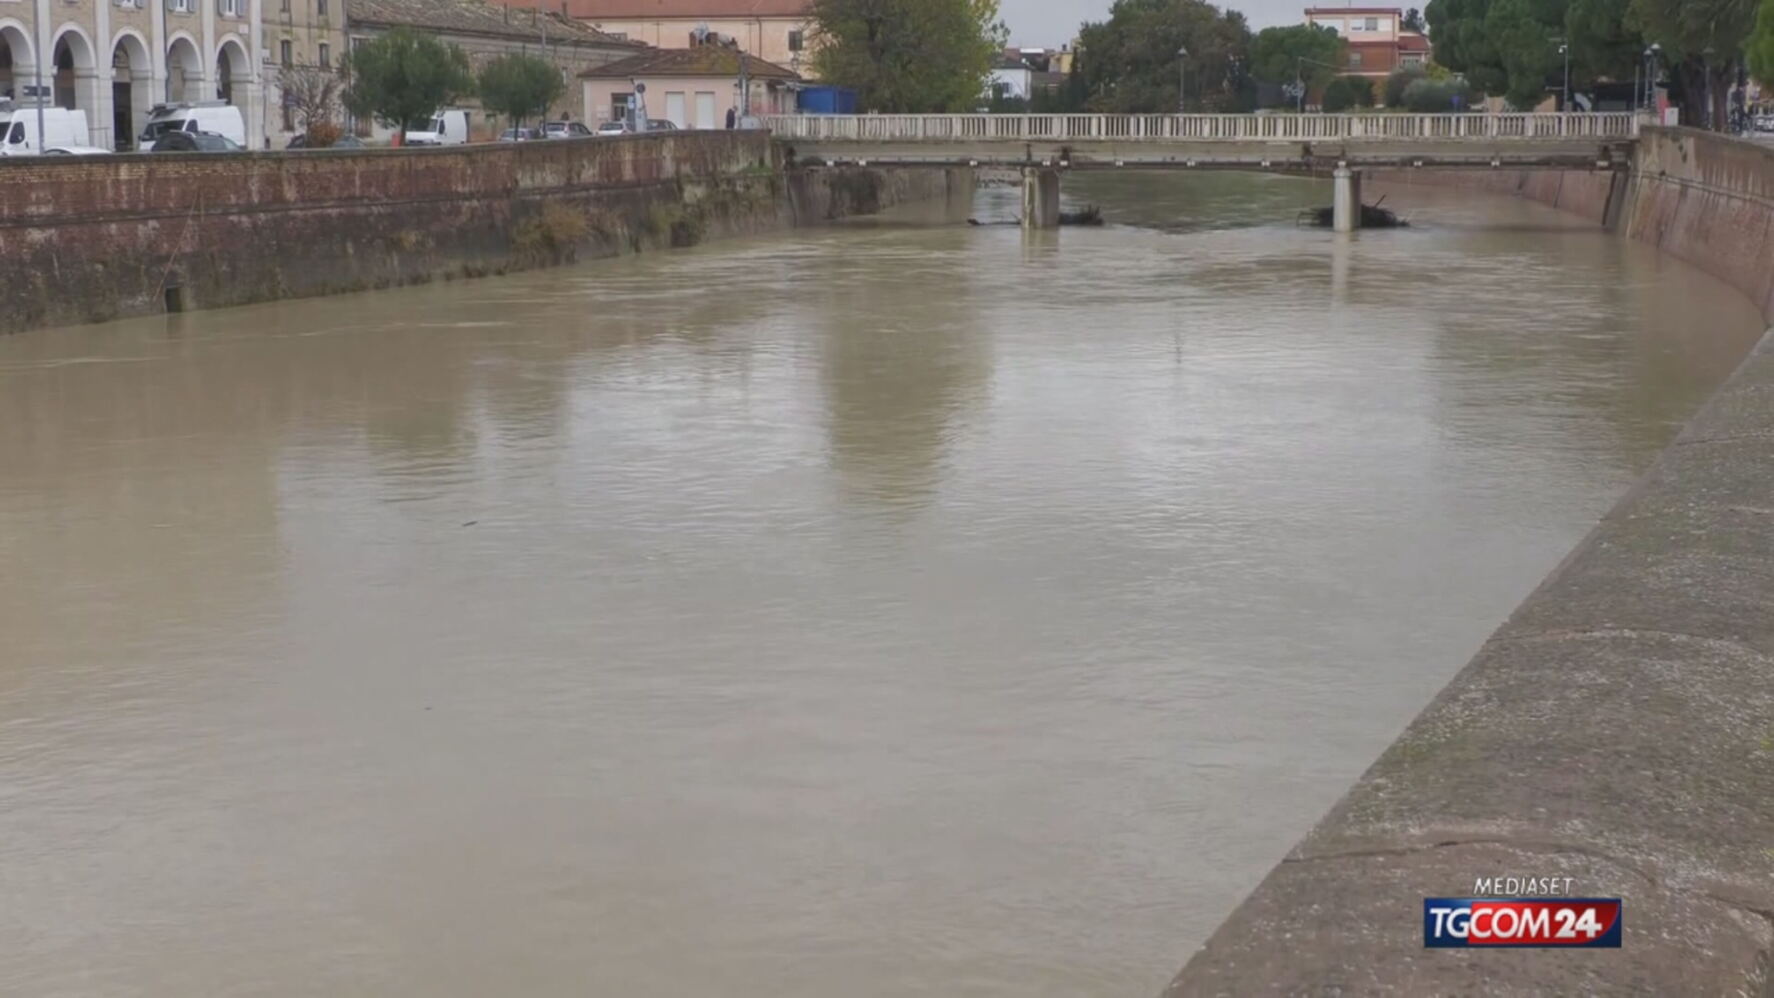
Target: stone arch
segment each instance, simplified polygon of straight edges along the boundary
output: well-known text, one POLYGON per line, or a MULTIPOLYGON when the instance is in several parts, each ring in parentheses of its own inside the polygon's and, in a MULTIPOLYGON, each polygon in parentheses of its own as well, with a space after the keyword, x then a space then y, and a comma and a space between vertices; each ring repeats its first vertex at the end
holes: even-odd
POLYGON ((100 82, 97 55, 90 36, 78 24, 66 23, 56 30, 52 44, 52 65, 54 69, 53 101, 56 106, 80 110, 86 116, 90 142, 103 145, 109 141, 111 126, 104 109, 106 104, 99 91, 100 82))
POLYGON ((111 50, 114 143, 117 149, 132 149, 134 139, 146 124, 155 98, 150 50, 147 40, 135 29, 126 28, 116 33, 111 50))
POLYGON ((168 42, 167 67, 171 100, 192 102, 206 99, 204 66, 199 47, 190 34, 178 31, 168 42))
POLYGON ((0 97, 20 97, 22 87, 31 83, 35 72, 35 59, 30 28, 15 18, 0 19, 0 97))
POLYGON ((217 46, 215 60, 216 96, 230 104, 245 105, 248 88, 252 81, 252 69, 244 43, 236 36, 231 34, 224 36, 217 46))

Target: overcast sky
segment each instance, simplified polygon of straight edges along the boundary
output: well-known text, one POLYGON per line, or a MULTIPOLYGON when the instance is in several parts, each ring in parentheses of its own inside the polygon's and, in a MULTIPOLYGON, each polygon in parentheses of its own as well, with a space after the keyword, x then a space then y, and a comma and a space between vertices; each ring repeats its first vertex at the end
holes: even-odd
MULTIPOLYGON (((1011 44, 1026 47, 1055 47, 1072 41, 1084 20, 1105 20, 1111 0, 1000 0, 1001 13, 1010 30, 1011 44)), ((1297 0, 1232 0, 1217 6, 1243 11, 1254 30, 1269 26, 1300 23, 1307 5, 1337 6, 1339 0, 1317 0, 1316 4, 1297 0)), ((1420 1, 1400 6, 1424 6, 1420 1)))

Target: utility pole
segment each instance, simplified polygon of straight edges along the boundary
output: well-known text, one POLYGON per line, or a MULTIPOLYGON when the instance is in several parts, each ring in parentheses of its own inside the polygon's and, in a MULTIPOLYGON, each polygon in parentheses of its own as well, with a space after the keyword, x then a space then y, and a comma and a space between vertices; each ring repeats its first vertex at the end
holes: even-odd
MULTIPOLYGON (((33 90, 36 100, 37 142, 37 154, 43 154, 45 141, 44 96, 41 69, 43 52, 38 51, 33 61, 33 90)), ((33 33, 38 36, 32 40, 34 48, 41 38, 41 33, 35 30, 37 26, 33 18, 33 33)))

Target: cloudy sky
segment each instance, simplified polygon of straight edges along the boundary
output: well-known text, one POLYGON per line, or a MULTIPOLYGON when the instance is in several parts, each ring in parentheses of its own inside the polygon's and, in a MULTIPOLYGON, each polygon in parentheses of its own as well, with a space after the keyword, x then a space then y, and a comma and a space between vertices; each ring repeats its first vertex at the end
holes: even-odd
MULTIPOLYGON (((1103 20, 1112 0, 1000 0, 1002 16, 1009 27, 1012 44, 1030 47, 1056 47, 1073 39, 1080 24, 1087 20, 1103 20)), ((1243 11, 1254 29, 1281 24, 1300 23, 1306 6, 1335 6, 1340 0, 1317 0, 1313 3, 1296 0, 1231 0, 1217 5, 1243 11)), ((1424 6, 1420 1, 1400 6, 1424 6)))

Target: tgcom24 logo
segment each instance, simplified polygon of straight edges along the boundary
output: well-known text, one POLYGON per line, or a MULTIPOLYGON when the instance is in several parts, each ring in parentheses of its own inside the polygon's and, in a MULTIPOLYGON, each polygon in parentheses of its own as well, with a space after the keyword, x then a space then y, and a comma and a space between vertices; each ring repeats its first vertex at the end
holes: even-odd
POLYGON ((1429 948, 1526 947, 1550 948, 1557 947, 1618 948, 1622 945, 1622 902, 1620 898, 1567 898, 1488 897, 1484 898, 1426 898, 1424 902, 1424 946, 1429 948))

